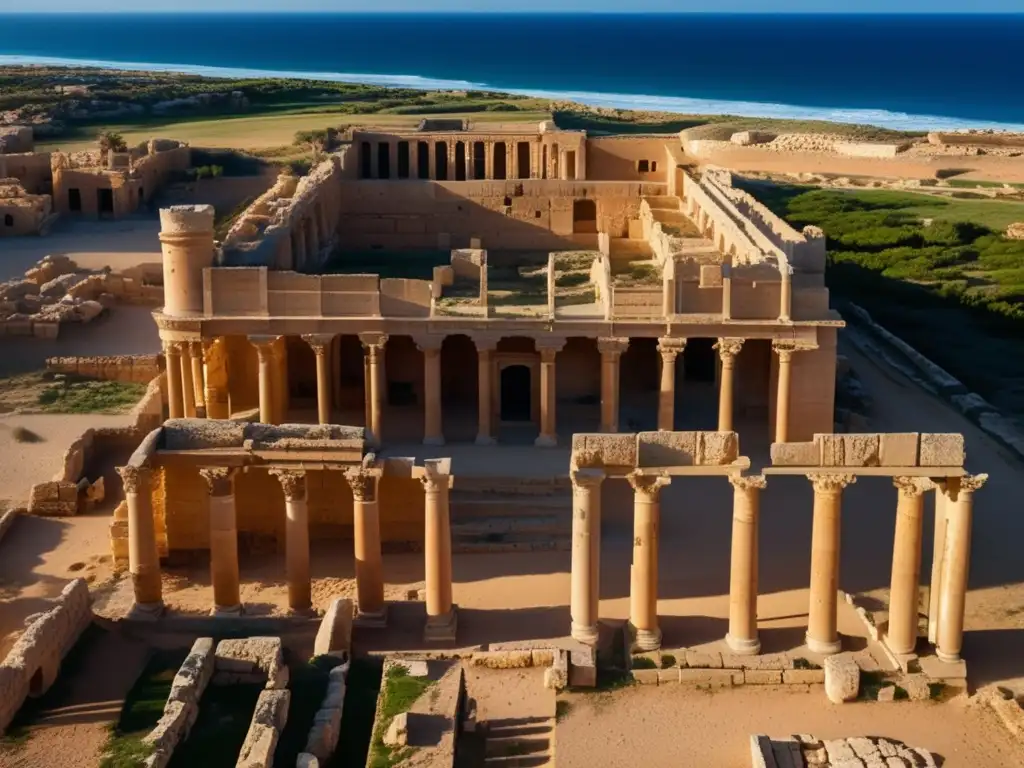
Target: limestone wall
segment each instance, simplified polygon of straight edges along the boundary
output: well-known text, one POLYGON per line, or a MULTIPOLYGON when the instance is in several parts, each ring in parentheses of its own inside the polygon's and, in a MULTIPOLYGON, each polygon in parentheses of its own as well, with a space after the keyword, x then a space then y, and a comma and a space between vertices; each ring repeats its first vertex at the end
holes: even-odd
POLYGON ((203 694, 213 675, 214 669, 214 647, 212 638, 199 638, 194 643, 191 650, 176 674, 163 713, 154 730, 145 736, 143 742, 153 746, 153 753, 144 761, 145 768, 165 768, 169 763, 178 744, 186 739, 198 716, 199 706, 203 694))
POLYGON ((39 697, 47 691, 57 679, 61 662, 93 619, 89 592, 85 580, 75 579, 66 586, 47 611, 30 618, 25 630, 0 666, 0 734, 5 730, 27 697, 39 697))
POLYGON ((623 136, 587 138, 587 179, 591 181, 634 181, 663 183, 667 181, 669 169, 665 161, 664 147, 667 142, 676 141, 676 136, 623 136))
POLYGON ((836 142, 835 151, 841 155, 856 157, 881 158, 892 158, 905 151, 911 146, 909 142, 893 143, 888 144, 864 142, 836 142))
POLYGON ((964 436, 959 433, 859 433, 855 434, 816 434, 811 441, 773 443, 771 450, 772 466, 789 466, 830 468, 895 467, 928 467, 951 468, 962 467, 965 460, 964 436))
POLYGON ((0 237, 34 235, 45 234, 54 218, 51 197, 46 194, 32 194, 26 191, 21 182, 15 179, 5 178, 0 174, 0 237))
POLYGON ((0 178, 11 178, 18 179, 28 194, 50 194, 53 190, 50 153, 40 152, 29 152, 18 154, 6 154, 0 153, 0 178))
POLYGON ((102 380, 123 382, 148 383, 159 375, 164 365, 162 353, 161 355, 137 355, 62 357, 46 358, 46 368, 49 372, 70 374, 102 380))
MULTIPOLYGON (((265 267, 216 267, 204 269, 204 313, 208 316, 377 317, 382 315, 381 280, 377 275, 310 275, 287 271, 269 270, 265 267)), ((389 290, 393 296, 402 292, 392 284, 389 290)), ((430 283, 422 280, 429 295, 430 283)), ((411 289, 409 295, 423 297, 411 289)), ((390 308, 395 309, 398 305, 391 303, 390 308)))
POLYGON ((1005 147, 1024 147, 1024 134, 1017 133, 967 131, 950 133, 932 132, 927 135, 928 142, 934 145, 959 145, 1005 147))

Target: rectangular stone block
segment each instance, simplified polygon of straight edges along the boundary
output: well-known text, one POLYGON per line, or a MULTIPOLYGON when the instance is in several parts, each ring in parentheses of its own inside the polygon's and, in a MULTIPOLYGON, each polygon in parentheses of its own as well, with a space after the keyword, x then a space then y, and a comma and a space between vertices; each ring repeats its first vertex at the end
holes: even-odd
POLYGON ((760 685, 776 685, 782 683, 783 671, 779 670, 769 670, 747 669, 743 671, 743 680, 744 684, 760 685))
POLYGON ((698 456, 697 464, 705 466, 721 466, 733 463, 737 458, 739 453, 738 438, 736 432, 718 432, 706 431, 699 433, 698 456))
POLYGON ((791 442, 787 443, 772 443, 770 451, 772 464, 776 466, 819 466, 821 458, 821 449, 819 444, 815 442, 791 442))
POLYGON ((963 435, 958 433, 922 433, 920 439, 919 466, 962 466, 965 460, 964 441, 963 435))
POLYGON ((586 435, 586 451, 595 453, 603 466, 622 467, 637 467, 637 436, 631 433, 610 435, 592 434, 586 435))
POLYGON ((843 465, 850 467, 874 467, 879 466, 879 436, 876 432, 869 434, 847 434, 841 435, 843 446, 843 465))
POLYGON ((679 682, 679 667, 669 667, 671 668, 660 669, 658 670, 659 684, 675 683, 679 682))
POLYGON ((845 466, 844 459, 844 444, 842 439, 843 435, 823 434, 814 435, 814 441, 818 444, 820 451, 819 465, 827 467, 845 466))
POLYGON ((686 650, 684 654, 686 668, 715 668, 720 669, 723 667, 722 654, 715 652, 703 652, 686 650))
POLYGON ((919 433, 881 433, 880 438, 879 457, 881 466, 909 467, 917 466, 918 458, 919 433))
POLYGON ((76 484, 72 483, 60 483, 58 486, 59 501, 69 503, 76 503, 78 499, 78 488, 76 484))
POLYGON ((584 649, 574 649, 570 652, 569 683, 570 687, 594 687, 597 683, 597 669, 593 649, 584 649))
POLYGON ((656 669, 635 669, 631 671, 633 679, 640 684, 645 685, 657 685, 659 681, 659 674, 660 670, 656 669))
POLYGON ((824 684, 824 669, 819 669, 815 670, 811 669, 788 669, 783 671, 782 675, 783 683, 788 684, 824 684))
POLYGON ((699 432, 676 432, 660 431, 658 432, 642 432, 637 435, 638 457, 638 467, 691 466, 697 464, 699 460, 698 454, 699 432))
POLYGON ((679 669, 679 682, 685 685, 693 685, 699 687, 730 687, 741 684, 743 680, 743 672, 736 670, 714 669, 679 669))

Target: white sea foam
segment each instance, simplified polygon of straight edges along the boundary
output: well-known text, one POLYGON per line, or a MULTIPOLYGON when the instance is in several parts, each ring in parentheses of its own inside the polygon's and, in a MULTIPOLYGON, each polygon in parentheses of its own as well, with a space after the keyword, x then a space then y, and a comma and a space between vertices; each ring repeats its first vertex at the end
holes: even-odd
POLYGON ((577 102, 593 106, 702 115, 728 114, 737 116, 813 120, 865 124, 900 130, 955 130, 969 128, 985 128, 1024 131, 1024 124, 935 115, 916 114, 879 109, 804 106, 776 103, 582 91, 559 91, 535 89, 500 88, 477 82, 431 78, 413 75, 401 75, 275 70, 197 65, 91 60, 36 56, 0 55, 0 66, 18 64, 90 67, 139 71, 173 72, 219 78, 285 78, 357 83, 424 90, 482 90, 577 102))

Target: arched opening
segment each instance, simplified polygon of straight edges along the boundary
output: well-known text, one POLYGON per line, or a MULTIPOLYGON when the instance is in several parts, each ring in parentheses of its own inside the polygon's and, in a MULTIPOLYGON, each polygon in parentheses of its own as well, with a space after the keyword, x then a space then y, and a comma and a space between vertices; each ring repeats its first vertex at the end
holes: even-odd
POLYGON ((496 180, 505 180, 507 177, 507 151, 505 142, 496 142, 493 146, 493 178, 496 180))
POLYGON ((455 143, 455 181, 466 181, 466 176, 467 163, 466 156, 466 146, 465 142, 460 141, 455 143))
POLYGON ((531 420, 531 374, 528 366, 517 364, 504 367, 501 372, 500 419, 504 422, 527 422, 531 420))
POLYGON ((390 142, 379 142, 377 145, 377 150, 378 178, 383 179, 389 179, 391 174, 390 161, 390 142))
POLYGON ((435 180, 444 181, 448 179, 448 150, 447 143, 439 141, 435 143, 435 180))
POLYGON ((474 142, 472 151, 473 155, 473 178, 478 180, 486 178, 486 150, 484 142, 474 142))
POLYGON ((478 430, 478 407, 479 397, 478 374, 479 369, 476 345, 467 335, 459 334, 445 337, 440 354, 441 382, 442 422, 445 437, 447 442, 473 442, 478 430))
POLYGON ((69 211, 74 212, 81 212, 82 210, 81 190, 77 188, 70 188, 68 191, 68 203, 69 211))
POLYGON ((573 204, 573 233, 597 233, 597 218, 596 203, 594 200, 584 199, 582 200, 575 200, 573 204))
POLYGON ((102 188, 97 190, 97 208, 98 212, 101 217, 109 217, 114 215, 114 205, 113 190, 109 188, 102 188))
POLYGON ((417 177, 420 179, 430 179, 430 160, 429 143, 422 141, 417 142, 417 177))
POLYGON ((372 154, 370 142, 363 141, 360 145, 359 159, 360 161, 360 179, 369 179, 372 175, 372 154))

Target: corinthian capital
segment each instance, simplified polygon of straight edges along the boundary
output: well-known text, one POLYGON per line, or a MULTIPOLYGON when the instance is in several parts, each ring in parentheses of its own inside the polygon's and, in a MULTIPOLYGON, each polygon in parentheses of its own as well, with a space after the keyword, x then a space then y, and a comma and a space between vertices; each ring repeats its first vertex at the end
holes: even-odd
POLYGON ((900 476, 892 478, 894 485, 898 490, 900 494, 910 497, 917 497, 927 491, 934 489, 935 485, 930 479, 922 477, 906 476, 900 476))
POLYGON ((642 498, 643 500, 652 502, 657 500, 659 496, 661 488, 670 484, 671 478, 666 476, 654 475, 644 475, 637 472, 632 472, 625 477, 634 490, 636 495, 642 498))
POLYGON ((713 348, 718 351, 721 361, 725 364, 731 363, 735 357, 741 350, 745 339, 737 338, 720 338, 713 348))
POLYGON ((744 491, 755 490, 763 490, 766 486, 766 479, 764 475, 749 475, 745 476, 737 475, 730 475, 728 479, 735 489, 744 491))
POLYGON ((268 473, 278 478, 287 501, 297 501, 306 498, 306 471, 289 469, 271 469, 268 473))
POLYGON ((361 502, 371 502, 376 499, 377 485, 377 477, 374 475, 362 469, 354 469, 346 472, 345 477, 352 491, 354 500, 361 502))
POLYGON ((125 492, 133 494, 141 492, 147 487, 151 476, 151 470, 147 467, 129 466, 117 467, 117 470, 122 479, 125 492))
POLYGON ((847 486, 856 482, 856 476, 852 474, 814 474, 808 476, 816 493, 839 493, 847 486))
POLYGON ((207 483, 211 495, 216 496, 224 496, 233 493, 233 480, 237 469, 233 467, 204 467, 198 471, 207 483))

